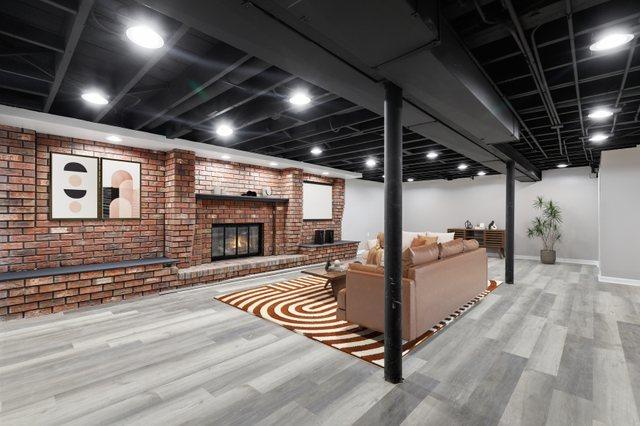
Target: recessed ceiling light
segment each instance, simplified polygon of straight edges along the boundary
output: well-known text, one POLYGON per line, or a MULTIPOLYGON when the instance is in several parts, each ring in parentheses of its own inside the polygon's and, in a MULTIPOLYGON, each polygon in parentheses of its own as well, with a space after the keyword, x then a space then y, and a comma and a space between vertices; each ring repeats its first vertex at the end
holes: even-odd
POLYGON ((273 162, 268 163, 271 165, 269 166, 274 166, 274 167, 279 165, 279 163, 275 162, 271 161, 273 162))
POLYGON ((589 46, 590 51, 601 51, 610 50, 621 46, 625 44, 630 42, 634 37, 634 35, 630 33, 623 33, 618 32, 614 33, 610 33, 602 37, 597 41, 589 46))
POLYGON ((228 160, 232 157, 229 155, 225 154, 220 157, 224 160, 228 160))
POLYGON ((300 91, 293 93, 289 100, 290 103, 297 106, 301 106, 309 104, 311 102, 311 98, 305 93, 300 91))
POLYGON ((434 151, 431 151, 425 156, 429 159, 434 159, 438 158, 439 154, 438 153, 434 151))
POLYGON ((458 170, 466 170, 468 167, 468 165, 463 163, 457 166, 458 170))
POLYGON ((97 105, 104 105, 108 104, 108 100, 107 99, 102 93, 95 91, 88 91, 90 92, 85 92, 81 95, 82 99, 89 103, 97 105))
POLYGON ((229 136, 233 134, 233 128, 230 126, 226 124, 221 124, 217 126, 216 131, 217 135, 224 137, 225 137, 229 136))
POLYGON ((476 174, 479 176, 483 176, 486 175, 486 172, 484 171, 480 171, 476 174))
POLYGON ((568 167, 568 164, 564 163, 559 163, 561 164, 557 164, 557 168, 564 168, 568 167))
POLYGON ((414 180, 414 178, 409 178, 408 177, 407 182, 413 182, 414 180))
POLYGON ((368 159, 367 159, 365 163, 367 167, 371 168, 375 166, 377 163, 376 159, 370 158, 368 159))
POLYGON ((160 48, 164 45, 164 41, 162 37, 155 31, 151 28, 145 25, 140 25, 136 26, 130 27, 126 30, 126 36, 132 41, 138 45, 145 48, 150 49, 156 49, 160 48))
POLYGON ((610 117, 613 115, 613 111, 607 108, 599 108, 594 110, 590 113, 588 115, 589 118, 599 120, 597 119, 602 119, 610 117))
POLYGON ((327 171, 323 172, 322 171, 322 175, 326 175, 325 176, 329 175, 329 172, 325 172, 327 171))
POLYGON ((119 136, 115 135, 108 135, 105 139, 111 142, 121 142, 122 140, 119 136))
POLYGON ((310 152, 314 155, 319 155, 324 151, 321 148, 317 147, 313 147, 310 152))
POLYGON ((384 173, 382 176, 383 180, 385 177, 384 173))
POLYGON ((604 141, 609 138, 609 135, 608 135, 601 133, 595 133, 588 139, 592 142, 600 142, 604 141))

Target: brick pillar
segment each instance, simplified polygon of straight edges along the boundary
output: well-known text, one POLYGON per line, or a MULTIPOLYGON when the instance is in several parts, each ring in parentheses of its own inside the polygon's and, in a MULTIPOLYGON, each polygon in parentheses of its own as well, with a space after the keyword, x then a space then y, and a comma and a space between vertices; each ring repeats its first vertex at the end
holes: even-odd
POLYGON ((342 221, 343 217, 345 200, 344 201, 345 191, 345 179, 333 179, 332 193, 333 203, 333 218, 334 240, 342 240, 342 221))
POLYGON ((283 196, 289 200, 284 217, 284 253, 291 254, 298 252, 298 246, 301 242, 302 234, 302 222, 303 218, 302 205, 303 179, 303 171, 300 169, 284 169, 281 173, 281 177, 283 196))
MULTIPOLYGON (((36 208, 36 190, 35 131, 8 126, 0 125, 0 273, 9 271, 33 269, 36 267, 36 247, 34 231, 36 208)), ((0 290, 0 299, 7 296, 0 290)))
POLYGON ((195 238, 196 218, 195 179, 195 153, 181 150, 173 150, 167 154, 165 166, 166 207, 165 216, 165 256, 178 260, 178 267, 186 267, 191 265, 192 253, 195 238))

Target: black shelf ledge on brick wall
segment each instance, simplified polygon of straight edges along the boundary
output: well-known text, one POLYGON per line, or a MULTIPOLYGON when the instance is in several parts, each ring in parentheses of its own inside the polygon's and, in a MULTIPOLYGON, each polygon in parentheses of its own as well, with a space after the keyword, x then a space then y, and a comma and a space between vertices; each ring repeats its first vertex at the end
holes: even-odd
POLYGON ((288 203, 290 199, 286 198, 267 197, 247 196, 225 195, 206 194, 202 193, 196 193, 195 195, 196 199, 205 200, 233 201, 248 202, 273 203, 288 203))
POLYGON ((354 244, 354 243, 358 244, 361 242, 357 241, 345 240, 340 240, 332 243, 317 244, 313 243, 304 243, 299 245, 299 247, 308 248, 313 248, 326 247, 342 245, 350 244, 354 244))
POLYGON ((36 278, 48 276, 71 274, 107 270, 123 268, 161 264, 165 266, 170 266, 178 262, 176 260, 164 257, 158 257, 156 258, 149 258, 116 262, 90 264, 69 266, 46 268, 31 270, 0 273, 0 282, 7 281, 36 278))

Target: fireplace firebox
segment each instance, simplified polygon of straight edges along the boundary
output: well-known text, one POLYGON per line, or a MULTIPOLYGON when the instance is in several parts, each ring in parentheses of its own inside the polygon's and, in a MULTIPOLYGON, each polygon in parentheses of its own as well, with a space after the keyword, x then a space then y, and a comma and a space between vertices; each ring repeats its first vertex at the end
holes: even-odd
POLYGON ((211 257, 212 261, 253 256, 259 256, 263 254, 263 224, 216 224, 212 225, 212 250, 211 257))

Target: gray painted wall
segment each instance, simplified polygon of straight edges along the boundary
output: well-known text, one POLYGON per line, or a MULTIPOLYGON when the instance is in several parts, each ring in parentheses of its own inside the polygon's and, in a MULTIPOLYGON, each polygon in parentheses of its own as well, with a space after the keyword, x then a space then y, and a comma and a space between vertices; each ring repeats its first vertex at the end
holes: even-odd
MULTIPOLYGON (((594 261, 598 259, 598 191, 597 180, 589 177, 589 168, 572 168, 568 169, 544 171, 542 181, 533 183, 516 182, 516 230, 515 255, 538 256, 541 244, 526 237, 526 227, 535 214, 531 205, 535 197, 540 194, 558 202, 563 209, 565 218, 563 241, 557 245, 558 257, 562 258, 594 261)), ((474 223, 495 221, 500 228, 504 227, 505 207, 505 185, 504 176, 487 176, 474 179, 447 181, 442 180, 408 183, 403 184, 403 229, 410 231, 443 231, 450 227, 462 227, 467 219, 474 223)), ((343 228, 344 238, 362 240, 369 234, 374 236, 383 226, 383 184, 348 179, 346 184, 345 213, 343 228)))
POLYGON ((600 262, 600 272, 602 276, 636 280, 640 280, 640 147, 602 152, 600 171, 600 262))

